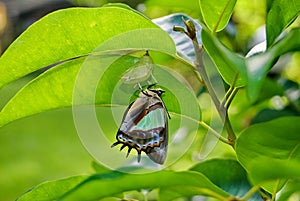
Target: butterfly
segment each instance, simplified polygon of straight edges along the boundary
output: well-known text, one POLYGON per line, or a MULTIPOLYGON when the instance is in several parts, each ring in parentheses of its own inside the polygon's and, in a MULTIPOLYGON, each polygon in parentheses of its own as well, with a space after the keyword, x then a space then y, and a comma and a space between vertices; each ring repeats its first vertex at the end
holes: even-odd
POLYGON ((167 149, 168 145, 168 117, 170 117, 162 100, 161 96, 165 91, 159 88, 151 89, 153 85, 152 83, 146 90, 141 90, 138 98, 129 105, 124 114, 120 127, 117 132, 116 137, 117 142, 116 142, 110 147, 114 147, 117 145, 122 144, 120 150, 125 149, 123 148, 128 147, 127 158, 132 148, 136 149, 138 156, 138 162, 140 162, 141 156, 141 152, 145 152, 150 159, 156 163, 163 164, 166 158, 167 149))

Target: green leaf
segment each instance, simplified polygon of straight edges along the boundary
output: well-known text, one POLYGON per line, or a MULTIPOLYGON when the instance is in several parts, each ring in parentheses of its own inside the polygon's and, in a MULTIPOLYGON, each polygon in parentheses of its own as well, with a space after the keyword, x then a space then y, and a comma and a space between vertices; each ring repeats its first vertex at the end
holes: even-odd
POLYGON ((299 15, 300 11, 300 2, 296 0, 273 0, 269 11, 268 11, 266 24, 267 42, 267 46, 270 47, 285 28, 292 23, 295 18, 299 15))
POLYGON ((234 79, 238 73, 239 76, 236 82, 236 87, 245 85, 246 83, 247 75, 245 63, 244 58, 236 54, 228 49, 214 36, 208 31, 204 28, 203 28, 201 33, 202 39, 203 44, 205 49, 214 63, 218 69, 225 82, 229 84, 229 85, 233 83, 234 79))
MULTIPOLYGON (((66 201, 77 200, 96 200, 114 195, 123 192, 134 190, 161 188, 176 186, 188 186, 192 188, 197 188, 199 194, 211 196, 216 196, 221 197, 224 199, 230 195, 217 187, 213 184, 203 175, 199 173, 193 172, 183 172, 161 171, 153 173, 145 174, 126 174, 118 172, 111 172, 106 174, 102 174, 94 175, 89 178, 73 189, 64 195, 60 200, 66 201)), ((160 200, 170 200, 173 198, 165 198, 165 197, 160 200)))
POLYGON ((1 176, 0 182, 1 196, 1 200, 14 200, 29 188, 47 180, 54 180, 91 171, 90 164, 92 159, 82 144, 77 134, 72 117, 72 108, 63 108, 63 109, 47 112, 14 122, 11 124, 0 128, 0 133, 1 149, 0 158, 1 164, 0 168, 1 176))
POLYGON ((300 182, 299 180, 297 181, 292 181, 288 182, 282 190, 279 197, 277 201, 284 201, 288 200, 289 197, 296 193, 298 193, 298 197, 299 196, 300 190, 300 182))
POLYGON ((279 118, 269 122, 253 125, 242 132, 238 138, 236 144, 236 151, 238 159, 250 175, 251 178, 259 178, 262 176, 261 171, 270 171, 270 173, 274 173, 274 177, 278 179, 277 181, 264 186, 269 192, 278 191, 283 183, 280 185, 278 181, 281 179, 282 169, 276 166, 273 166, 273 162, 277 164, 282 163, 275 161, 281 160, 283 164, 284 162, 292 160, 300 163, 300 142, 299 129, 300 131, 299 117, 285 117, 283 118, 279 118), (259 163, 261 165, 252 165, 259 163))
POLYGON ((217 32, 222 30, 227 24, 232 14, 234 6, 235 6, 236 0, 199 0, 200 7, 202 16, 205 23, 212 32, 217 32))
POLYGON ((29 201, 33 200, 46 201, 52 201, 57 199, 63 195, 66 192, 70 190, 76 186, 87 178, 87 176, 74 176, 76 177, 72 177, 55 181, 46 182, 42 183, 35 187, 31 189, 18 198, 17 201, 29 201))
POLYGON ((263 83, 267 74, 271 68, 275 63, 279 57, 288 52, 295 51, 300 51, 300 28, 295 28, 288 33, 279 41, 265 52, 260 54, 256 54, 247 58, 246 57, 247 73, 248 81, 247 90, 248 96, 252 102, 257 99, 257 98, 263 83))
MULTIPOLYGON (((205 175, 211 181, 219 187, 232 195, 239 197, 243 197, 251 188, 251 186, 247 178, 247 173, 243 168, 237 161, 229 159, 214 159, 199 163, 189 170, 200 172, 205 175)), ((259 194, 255 194, 249 199, 255 201, 262 200, 259 194)))
POLYGON ((185 197, 186 198, 190 198, 194 196, 204 195, 209 197, 213 197, 217 199, 218 200, 224 200, 225 198, 221 195, 218 194, 218 193, 198 187, 186 185, 174 185, 176 186, 171 186, 160 188, 159 195, 160 200, 176 200, 177 198, 181 198, 185 197))
MULTIPOLYGON (((148 49, 150 55, 154 54, 154 50, 166 52, 169 57, 175 54, 175 48, 173 43, 165 31, 159 29, 143 29, 125 33, 115 37, 107 41, 88 57, 83 57, 69 61, 50 69, 24 87, 3 109, 0 114, 0 124, 4 125, 17 119, 49 110, 73 106, 73 114, 78 134, 83 133, 80 137, 84 143, 95 142, 95 140, 86 139, 86 133, 97 138, 102 137, 105 139, 85 146, 91 148, 90 153, 98 160, 108 162, 111 168, 116 168, 134 160, 125 159, 116 148, 113 152, 110 146, 114 139, 112 128, 116 132, 122 116, 136 91, 134 84, 126 85, 120 81, 120 77, 125 71, 136 63, 137 58, 133 55, 127 55, 128 52, 141 53, 145 54, 145 49, 148 49), (99 147, 104 151, 111 154, 100 154, 99 147), (114 155, 119 160, 112 160, 114 155), (94 117, 97 112, 97 117, 92 120, 90 118, 94 117), (157 40, 147 40, 152 37, 157 40), (117 51, 117 48, 123 49, 123 51, 117 51), (100 123, 102 130, 98 131, 100 123), (94 125, 99 125, 94 129, 94 125), (87 105, 85 109, 83 105, 87 105), (87 114, 91 110, 92 113, 87 114)), ((170 68, 155 64, 153 70, 153 74, 161 88, 165 89, 166 92, 162 98, 169 112, 173 118, 169 125, 170 134, 175 134, 181 125, 186 128, 184 133, 195 133, 198 127, 197 121, 201 118, 198 102, 193 93, 186 85, 182 77, 175 71, 170 68), (191 121, 192 118, 195 122, 191 121)), ((166 164, 171 163, 181 157, 183 152, 176 152, 177 145, 169 145, 169 153, 175 153, 176 157, 168 157, 166 164)), ((182 65, 180 70, 193 69, 190 65, 182 65)), ((177 56, 173 56, 175 61, 182 62, 177 56)), ((149 83, 140 83, 146 85, 149 83)), ((189 138, 191 142, 194 139, 189 138)), ((186 145, 184 149, 189 148, 186 145)), ((147 161, 146 158, 141 161, 147 161)))
POLYGON ((300 28, 293 29, 289 32, 279 41, 273 46, 263 53, 255 54, 252 56, 244 58, 227 49, 216 37, 211 34, 204 28, 202 30, 202 41, 205 49, 217 67, 221 75, 227 84, 231 84, 236 74, 238 74, 239 78, 237 81, 236 86, 242 86, 247 84, 247 93, 249 98, 252 102, 256 100, 258 96, 263 83, 267 74, 271 68, 275 63, 279 57, 288 52, 295 51, 300 51, 300 28))
MULTIPOLYGON (((81 53, 70 48, 69 45, 62 43, 59 52, 52 46, 48 46, 44 48, 45 52, 54 52, 61 55, 54 56, 50 53, 48 57, 34 52, 38 51, 30 46, 21 46, 23 53, 14 48, 18 43, 19 40, 26 44, 37 37, 30 30, 38 30, 46 34, 51 38, 50 31, 45 33, 42 30, 46 24, 50 28, 48 16, 40 21, 16 40, 15 44, 11 45, 12 50, 8 50, 0 60, 8 63, 12 57, 23 56, 27 58, 27 61, 13 59, 14 62, 18 63, 18 66, 3 66, 11 68, 0 76, 6 76, 9 80, 11 75, 23 71, 23 75, 28 70, 22 68, 28 62, 32 63, 31 67, 47 60, 53 62, 61 56, 65 57, 69 54, 63 52, 73 51, 72 56, 78 56, 79 58, 67 61, 47 71, 27 85, 12 98, 0 113, 0 124, 1 126, 17 119, 48 110, 71 106, 72 104, 73 89, 77 74, 84 63, 86 63, 86 58, 77 54, 81 53), (37 57, 32 58, 26 57, 27 52, 32 51, 37 57)), ((88 52, 92 58, 102 59, 105 64, 109 65, 128 51, 124 51, 114 52, 118 55, 111 56, 107 61, 101 56, 108 57, 110 55, 100 52, 119 49, 129 49, 129 52, 132 52, 134 48, 145 49, 156 49, 170 54, 175 55, 176 50, 173 42, 166 32, 158 28, 146 29, 139 29, 129 32, 125 31, 136 28, 141 28, 143 23, 156 27, 146 18, 138 19, 142 17, 123 9, 118 16, 123 13, 128 17, 133 19, 122 22, 122 29, 117 26, 112 27, 111 24, 102 25, 102 29, 110 29, 110 33, 116 34, 123 30, 125 32, 116 36, 111 34, 105 37, 112 37, 108 40, 104 41, 104 37, 101 45, 96 49, 89 48, 90 51, 94 51, 98 52, 88 52), (133 27, 135 19, 139 21, 138 27, 133 27), (149 38, 156 38, 156 40, 149 40, 149 38)), ((74 38, 79 34, 84 36, 87 32, 83 29, 72 32, 73 28, 72 24, 65 24, 66 27, 60 29, 61 33, 70 29, 69 37, 74 38)), ((86 11, 87 19, 91 14, 91 10, 94 15, 99 9, 78 9, 81 13, 83 23, 85 20, 84 14, 86 11)), ((134 57, 123 60, 124 64, 116 63, 119 65, 129 68, 134 63, 134 57)), ((95 66, 95 70, 91 76, 99 75, 94 82, 96 87, 100 75, 105 70, 95 66), (98 71, 99 74, 93 74, 98 71)), ((118 8, 111 8, 100 12, 109 12, 108 17, 120 10, 118 8)), ((65 10, 64 19, 62 16, 62 21, 68 21, 70 10, 65 10)), ((88 89, 83 89, 82 94, 89 94, 88 89)), ((108 79, 106 89, 111 89, 110 84, 108 79)), ((99 102, 107 95, 103 93, 100 98, 99 102)), ((80 43, 76 45, 82 45, 81 49, 85 48, 85 44, 80 43)), ((41 44, 33 46, 38 47, 44 45, 42 41, 41 44)), ((91 104, 83 100, 81 104, 91 104)), ((57 24, 52 24, 54 30, 57 24)), ((101 66, 101 60, 97 65, 101 66)), ((116 81, 120 77, 115 77, 116 81)), ((63 11, 58 13, 62 15, 63 11)))
MULTIPOLYGON (((296 159, 274 159, 274 157, 271 161, 270 158, 266 157, 260 157, 262 158, 258 158, 251 164, 250 168, 256 172, 254 173, 249 172, 251 181, 255 184, 258 185, 268 181, 275 181, 281 179, 300 179, 300 162, 299 158, 295 160, 296 159), (272 166, 277 168, 271 168, 265 164, 272 164, 272 166)), ((296 148, 297 150, 298 148, 299 142, 296 148)), ((292 152, 294 151, 293 149, 292 152)))
MULTIPOLYGON (((102 77, 98 87, 98 79, 106 69, 98 68, 105 65, 105 61, 100 59, 104 58, 98 55, 97 59, 91 59, 96 62, 88 62, 83 58, 70 61, 49 70, 28 84, 13 97, 0 112, 0 125, 2 126, 17 119, 46 111, 65 107, 69 107, 73 105, 92 104, 112 104, 111 100, 111 96, 116 86, 120 81, 121 74, 135 63, 135 57, 125 55, 108 68, 115 69, 110 73, 106 72, 107 77, 102 77), (78 73, 81 69, 85 61, 85 65, 91 66, 89 73, 90 73, 87 85, 81 84, 82 86, 74 90, 75 83, 78 78, 78 73), (73 101, 74 96, 76 99, 76 94, 79 94, 79 100, 73 101), (94 98, 96 94, 96 101, 94 98)), ((166 80, 166 75, 165 71, 155 70, 157 73, 154 74, 156 78, 162 86, 174 88, 173 91, 177 91, 176 96, 178 97, 170 96, 172 92, 168 92, 169 95, 164 98, 166 104, 169 112, 174 112, 180 114, 176 101, 179 96, 183 98, 192 96, 186 93, 186 89, 178 90, 183 87, 178 85, 179 81, 176 82, 172 76, 166 80), (170 82, 174 84, 168 86, 170 82)), ((118 100, 118 104, 128 105, 128 96, 134 92, 134 88, 133 85, 128 85, 122 100, 118 100)), ((192 111, 192 109, 187 108, 191 117, 195 116, 192 111)), ((155 35, 153 30, 149 30, 155 35)), ((87 77, 83 77, 85 80, 87 77)))
POLYGON ((297 116, 299 115, 298 112, 287 107, 288 108, 286 108, 282 110, 278 110, 266 108, 259 111, 257 115, 252 119, 251 124, 261 123, 264 122, 272 120, 278 118, 286 116, 297 116))
POLYGON ((91 165, 93 169, 96 173, 103 173, 111 171, 110 170, 110 169, 100 164, 95 161, 92 161, 91 165))
POLYGON ((102 8, 71 8, 54 12, 46 16, 31 26, 13 42, 0 59, 0 88, 4 85, 8 83, 32 72, 50 65, 66 60, 91 53, 102 43, 108 39, 119 34, 132 30, 147 28, 159 28, 148 19, 135 12, 124 8, 116 7, 104 7, 102 8))
POLYGON ((198 4, 198 0, 191 0, 188 2, 183 1, 179 0, 163 0, 165 1, 157 0, 147 0, 145 3, 147 9, 152 7, 155 8, 160 7, 166 9, 184 11, 182 10, 186 11, 185 13, 189 12, 191 13, 195 13, 195 15, 199 14, 200 12, 200 10, 198 4))

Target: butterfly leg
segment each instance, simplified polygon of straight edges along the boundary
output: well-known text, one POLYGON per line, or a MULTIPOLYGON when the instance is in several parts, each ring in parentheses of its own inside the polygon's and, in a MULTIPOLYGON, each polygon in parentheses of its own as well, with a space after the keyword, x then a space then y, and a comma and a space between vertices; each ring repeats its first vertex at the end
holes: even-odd
POLYGON ((115 143, 111 145, 111 149, 112 148, 118 145, 119 144, 121 143, 118 141, 116 142, 115 143))
POLYGON ((120 149, 120 151, 124 149, 127 145, 125 144, 123 144, 120 149))
POLYGON ((138 162, 140 162, 141 158, 141 150, 138 150, 138 162))
POLYGON ((127 159, 129 155, 132 148, 132 147, 129 146, 128 151, 126 157, 127 159))

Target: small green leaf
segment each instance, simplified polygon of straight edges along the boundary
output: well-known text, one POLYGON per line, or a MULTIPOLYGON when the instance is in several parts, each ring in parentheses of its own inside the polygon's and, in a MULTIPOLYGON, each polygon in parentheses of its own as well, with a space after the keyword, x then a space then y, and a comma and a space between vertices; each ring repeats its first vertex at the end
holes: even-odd
POLYGON ((271 6, 270 10, 268 11, 266 24, 267 42, 267 46, 269 47, 273 44, 276 39, 287 26, 290 25, 293 20, 299 15, 300 11, 300 2, 296 0, 273 0, 271 6))
MULTIPOLYGON (((228 160, 224 159, 213 159, 198 164, 192 168, 190 170, 199 172, 203 174, 212 181, 216 185, 232 195, 239 197, 243 197, 251 188, 251 186, 247 178, 247 173, 243 168, 237 161, 229 159, 228 160)), ((253 200, 257 201, 262 199, 259 194, 254 194, 249 201, 253 200)))
POLYGON ((155 24, 136 12, 124 8, 116 7, 104 7, 102 8, 70 8, 54 12, 46 16, 31 26, 15 40, 0 58, 0 88, 6 84, 21 77, 37 70, 62 61, 91 53, 102 43, 108 39, 119 34, 132 30, 147 28, 159 28, 155 24))
MULTIPOLYGON (((159 188, 165 188, 175 186, 188 186, 192 188, 197 188, 197 194, 202 195, 214 196, 216 195, 220 197, 225 198, 229 196, 228 194, 213 184, 203 175, 199 173, 193 172, 182 172, 162 171, 146 174, 126 174, 118 172, 110 172, 110 173, 94 175, 89 178, 70 191, 65 194, 60 200, 64 201, 79 200, 83 201, 88 200, 96 200, 114 195, 123 192, 134 190, 148 189, 159 188)), ((174 198, 164 198, 165 199, 160 199, 166 201, 174 198)), ((176 194, 179 195, 180 193, 176 194)))
POLYGON ((294 194, 296 193, 297 194, 298 192, 298 197, 299 199, 300 187, 300 181, 295 180, 293 181, 289 181, 282 190, 277 201, 284 201, 289 200, 288 198, 294 194))
POLYGON ((17 201, 30 201, 34 200, 45 201, 52 201, 57 199, 63 195, 66 192, 70 190, 76 186, 87 178, 87 176, 74 176, 76 177, 72 177, 55 181, 46 182, 42 183, 35 187, 31 189, 18 198, 17 201))
POLYGON ((299 129, 300 131, 299 117, 283 117, 285 118, 280 118, 264 123, 253 125, 242 132, 238 138, 236 144, 236 151, 238 159, 248 172, 251 178, 260 178, 262 171, 268 171, 274 173, 274 178, 279 180, 263 186, 270 192, 277 191, 282 187, 282 182, 280 186, 278 181, 282 178, 280 175, 283 170, 273 165, 273 161, 281 160, 283 162, 292 160, 300 163, 300 140, 299 129), (261 165, 252 165, 259 163, 261 165))
POLYGON ((226 83, 231 84, 236 74, 238 74, 239 78, 237 81, 236 86, 242 86, 247 84, 247 93, 249 98, 252 102, 256 100, 266 76, 270 69, 275 63, 279 57, 288 52, 300 50, 300 28, 293 29, 289 32, 279 41, 273 46, 263 53, 255 54, 252 56, 244 58, 232 52, 223 45, 216 37, 211 34, 204 28, 202 30, 202 41, 205 49, 217 67, 221 75, 226 83))
POLYGON ((295 28, 289 32, 279 41, 265 52, 260 54, 256 54, 247 58, 246 57, 247 73, 248 81, 247 90, 248 96, 252 102, 257 99, 257 98, 263 83, 267 74, 271 68, 275 63, 279 57, 288 52, 293 51, 300 51, 300 28, 295 28))
POLYGON ((203 28, 201 33, 202 39, 203 44, 205 49, 215 64, 218 69, 218 70, 226 83, 231 84, 232 84, 237 74, 239 75, 239 76, 236 82, 236 87, 245 85, 246 83, 247 75, 245 63, 244 58, 236 54, 228 49, 214 36, 208 31, 204 28, 203 28))
POLYGON ((217 32, 222 30, 227 24, 232 14, 234 6, 235 6, 236 0, 199 0, 200 7, 204 22, 205 22, 209 29, 213 32, 217 32))

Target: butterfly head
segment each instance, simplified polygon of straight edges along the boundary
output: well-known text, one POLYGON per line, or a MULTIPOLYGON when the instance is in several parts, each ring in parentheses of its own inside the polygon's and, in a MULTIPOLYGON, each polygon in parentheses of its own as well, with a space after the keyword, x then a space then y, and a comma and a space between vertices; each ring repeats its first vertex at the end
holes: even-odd
POLYGON ((159 88, 154 88, 156 89, 147 89, 150 91, 157 94, 159 97, 165 92, 163 89, 159 88))

